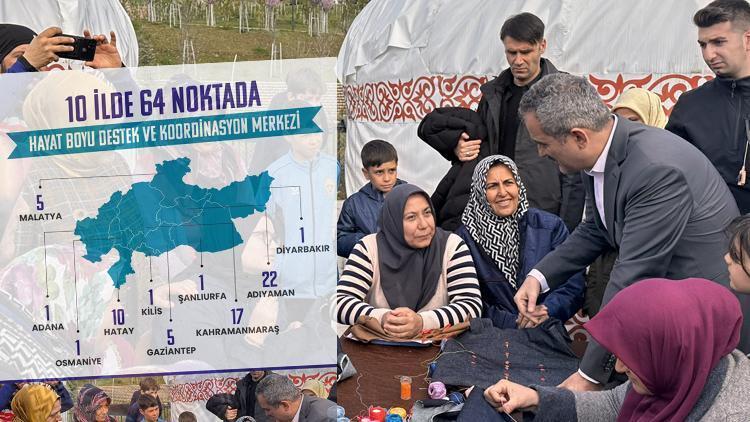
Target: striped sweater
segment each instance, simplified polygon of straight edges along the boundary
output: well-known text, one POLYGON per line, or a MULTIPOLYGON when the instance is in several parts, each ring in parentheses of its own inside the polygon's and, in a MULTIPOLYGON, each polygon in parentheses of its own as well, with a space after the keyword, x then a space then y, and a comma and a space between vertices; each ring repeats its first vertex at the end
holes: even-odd
MULTIPOLYGON (((481 296, 474 266, 469 250, 461 238, 452 233, 448 239, 443 260, 443 270, 434 296, 422 309, 416 310, 423 318, 423 329, 433 329, 479 317, 482 309, 481 296)), ((355 246, 346 263, 337 287, 337 319, 340 324, 353 325, 360 315, 368 315, 382 321, 382 316, 391 310, 380 284, 376 234, 371 234, 360 240, 355 246)))

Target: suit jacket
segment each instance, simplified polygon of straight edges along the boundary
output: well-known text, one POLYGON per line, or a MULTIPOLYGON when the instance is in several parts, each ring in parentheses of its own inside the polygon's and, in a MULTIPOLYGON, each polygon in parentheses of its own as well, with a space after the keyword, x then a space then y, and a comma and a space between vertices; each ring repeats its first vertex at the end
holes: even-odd
MULTIPOLYGON (((690 143, 667 131, 618 118, 605 166, 604 183, 604 210, 606 229, 596 210, 592 177, 582 173, 587 196, 585 220, 563 243, 535 266, 546 278, 551 288, 556 287, 593 262, 608 245, 620 252, 604 294, 603 307, 620 290, 639 280, 656 277, 675 279, 702 277, 728 286, 728 272, 723 259, 728 243, 725 229, 731 220, 739 214, 736 204, 723 179, 704 155, 690 143)), ((606 382, 614 366, 614 358, 596 343, 591 342, 581 363, 581 371, 600 382, 606 382)))
POLYGON ((326 422, 335 420, 336 416, 335 403, 322 398, 303 395, 300 413, 299 422, 326 422))

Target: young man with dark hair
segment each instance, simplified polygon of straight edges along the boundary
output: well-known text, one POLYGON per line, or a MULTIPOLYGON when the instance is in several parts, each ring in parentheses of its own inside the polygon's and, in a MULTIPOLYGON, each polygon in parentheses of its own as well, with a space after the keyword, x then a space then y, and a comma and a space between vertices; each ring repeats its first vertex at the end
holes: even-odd
POLYGON ((160 416, 160 412, 158 403, 154 397, 147 394, 142 394, 138 399, 137 403, 142 420, 146 422, 163 422, 163 420, 160 416))
POLYGON ((342 207, 337 226, 337 251, 339 256, 348 257, 357 242, 365 236, 376 232, 378 228, 378 219, 385 196, 391 191, 393 187, 404 182, 397 178, 398 155, 393 145, 383 140, 376 139, 365 144, 361 150, 362 170, 365 177, 369 182, 357 192, 346 199, 342 207))
POLYGON ((137 402, 141 396, 148 395, 152 397, 156 400, 160 415, 162 411, 162 405, 158 395, 159 387, 157 381, 151 377, 141 378, 139 382, 139 389, 134 392, 131 398, 130 407, 126 418, 126 422, 137 422, 142 420, 142 419, 137 402))
MULTIPOLYGON (((544 23, 536 16, 530 13, 521 13, 506 20, 502 26, 500 34, 509 68, 505 70, 496 78, 481 86, 482 97, 477 110, 487 129, 487 139, 473 139, 465 132, 461 134, 453 151, 456 160, 467 163, 496 154, 506 155, 516 162, 521 178, 524 182, 531 207, 542 209, 560 216, 571 232, 581 220, 583 214, 584 192, 579 175, 565 175, 559 172, 554 163, 537 155, 536 147, 530 138, 528 131, 518 116, 518 106, 523 95, 534 83, 544 76, 559 72, 550 61, 542 57, 546 50, 547 44, 544 34, 544 23)), ((435 203, 438 225, 447 230, 455 230, 460 224, 460 219, 469 196, 471 172, 463 172, 469 177, 459 177, 446 193, 441 195, 446 198, 443 204, 435 203)))
POLYGON ((706 155, 725 180, 742 214, 750 213, 750 183, 746 171, 750 141, 750 64, 750 4, 744 0, 716 0, 694 14, 693 22, 698 28, 698 41, 704 61, 715 74, 716 78, 691 91, 683 93, 674 107, 666 128, 694 145, 706 155))

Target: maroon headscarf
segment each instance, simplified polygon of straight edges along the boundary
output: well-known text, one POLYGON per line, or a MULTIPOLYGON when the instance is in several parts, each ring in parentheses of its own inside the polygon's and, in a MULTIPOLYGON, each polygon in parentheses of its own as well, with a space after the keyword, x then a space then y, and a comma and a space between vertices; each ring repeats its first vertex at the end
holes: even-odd
POLYGON ((629 389, 619 413, 618 421, 683 421, 689 415, 701 394, 711 371, 722 358, 734 350, 738 343, 742 317, 738 300, 728 289, 712 281, 696 278, 682 280, 650 279, 638 282, 621 291, 589 322, 584 326, 594 339, 620 359, 646 386, 653 396, 646 396, 629 389))

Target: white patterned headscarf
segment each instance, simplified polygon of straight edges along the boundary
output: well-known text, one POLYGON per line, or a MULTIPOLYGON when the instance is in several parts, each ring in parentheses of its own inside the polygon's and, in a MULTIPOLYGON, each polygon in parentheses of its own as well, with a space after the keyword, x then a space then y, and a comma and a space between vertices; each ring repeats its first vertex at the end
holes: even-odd
POLYGON ((462 215, 462 221, 472 238, 494 262, 504 275, 510 284, 516 289, 516 276, 519 268, 520 242, 518 221, 526 214, 529 207, 525 188, 520 179, 516 165, 510 158, 502 155, 492 155, 479 162, 474 170, 469 201, 462 215), (510 217, 500 217, 494 213, 486 197, 486 180, 489 169, 497 164, 502 164, 510 169, 519 189, 519 204, 517 209, 510 217))

